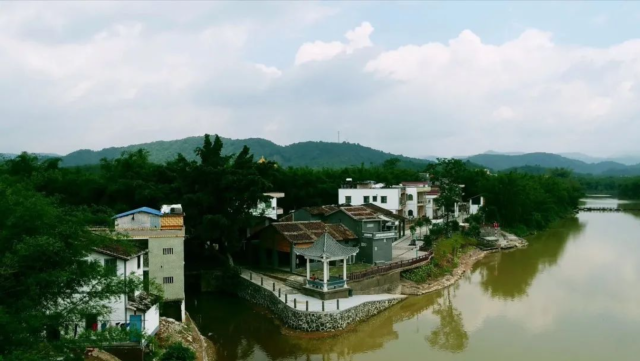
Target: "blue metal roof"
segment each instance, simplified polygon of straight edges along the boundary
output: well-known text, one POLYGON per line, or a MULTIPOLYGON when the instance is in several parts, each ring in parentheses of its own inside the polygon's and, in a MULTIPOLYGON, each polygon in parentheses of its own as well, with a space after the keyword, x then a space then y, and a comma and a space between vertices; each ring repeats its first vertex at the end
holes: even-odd
POLYGON ((158 210, 153 209, 148 207, 142 207, 137 209, 136 209, 125 212, 112 217, 112 219, 115 219, 142 212, 158 216, 162 216, 162 213, 158 210))

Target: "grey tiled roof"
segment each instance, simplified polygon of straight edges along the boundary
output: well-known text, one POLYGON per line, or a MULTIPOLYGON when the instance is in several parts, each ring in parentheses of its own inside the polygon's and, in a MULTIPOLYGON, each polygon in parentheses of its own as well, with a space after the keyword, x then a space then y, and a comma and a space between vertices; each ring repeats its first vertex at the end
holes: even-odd
POLYGON ((322 258, 324 254, 325 258, 345 257, 355 255, 358 251, 358 247, 351 247, 343 246, 327 233, 323 233, 310 247, 304 248, 294 247, 294 253, 307 257, 322 258))

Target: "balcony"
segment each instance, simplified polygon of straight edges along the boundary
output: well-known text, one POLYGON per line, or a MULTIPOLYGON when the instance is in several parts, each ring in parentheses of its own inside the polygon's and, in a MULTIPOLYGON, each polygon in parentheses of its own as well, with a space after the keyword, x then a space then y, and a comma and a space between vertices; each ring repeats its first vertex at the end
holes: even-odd
POLYGON ((378 239, 382 239, 391 238, 397 237, 397 232, 395 231, 386 231, 382 232, 364 232, 363 235, 364 238, 378 239))

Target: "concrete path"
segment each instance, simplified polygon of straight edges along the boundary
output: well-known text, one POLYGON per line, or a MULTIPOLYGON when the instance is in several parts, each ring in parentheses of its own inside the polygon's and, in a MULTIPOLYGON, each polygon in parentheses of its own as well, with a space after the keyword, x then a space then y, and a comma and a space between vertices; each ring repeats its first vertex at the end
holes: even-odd
POLYGON ((411 259, 428 254, 425 252, 419 251, 419 247, 422 245, 423 241, 417 241, 415 246, 410 246, 411 238, 403 239, 396 243, 392 247, 392 262, 411 259))
MULTIPOLYGON (((291 288, 279 281, 268 277, 264 275, 253 272, 251 282, 260 286, 262 280, 262 287, 272 292, 275 283, 275 295, 277 296, 280 289, 280 295, 279 299, 285 304, 285 297, 287 306, 302 311, 306 311, 308 306, 308 311, 318 312, 322 312, 322 300, 312 297, 300 294, 297 290, 291 288)), ((390 294, 378 294, 376 295, 364 295, 354 296, 347 298, 339 299, 339 311, 338 308, 338 300, 334 300, 324 301, 324 312, 336 312, 348 309, 359 305, 366 302, 401 298, 405 298, 406 296, 390 294)), ((241 276, 249 281, 250 278, 250 271, 243 270, 241 276)))

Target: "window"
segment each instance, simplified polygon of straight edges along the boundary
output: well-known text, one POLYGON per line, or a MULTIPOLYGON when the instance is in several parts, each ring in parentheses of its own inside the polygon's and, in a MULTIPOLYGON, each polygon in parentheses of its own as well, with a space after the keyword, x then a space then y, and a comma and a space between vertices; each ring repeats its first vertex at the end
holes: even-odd
POLYGON ((378 197, 377 196, 373 196, 372 198, 373 202, 377 202, 378 200, 377 199, 378 197))
POLYGON ((139 255, 137 257, 137 269, 140 269, 141 267, 141 257, 143 256, 139 255))
POLYGON ((413 217, 414 215, 414 214, 413 210, 408 210, 408 215, 409 217, 413 217))
POLYGON ((173 278, 172 276, 170 277, 163 277, 163 284, 173 284, 173 278))
POLYGON ((411 194, 407 194, 407 201, 413 201, 413 195, 411 194))
POLYGON ((173 253, 173 248, 163 248, 163 255, 172 255, 173 253))
POLYGON ((117 260, 114 258, 107 258, 109 259, 104 259, 104 266, 107 271, 110 275, 116 276, 117 274, 117 260))
POLYGON ((351 196, 346 196, 345 199, 345 203, 347 204, 351 204, 351 196))
POLYGON ((364 202, 365 204, 370 203, 370 196, 364 196, 364 202))
POLYGON ((387 202, 387 196, 381 196, 381 203, 386 204, 387 202))

